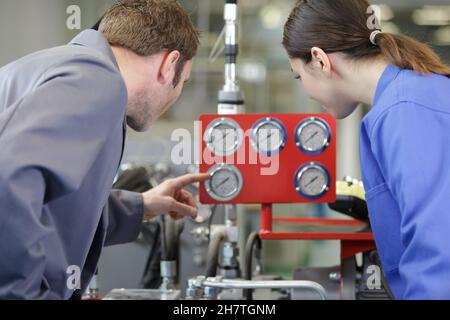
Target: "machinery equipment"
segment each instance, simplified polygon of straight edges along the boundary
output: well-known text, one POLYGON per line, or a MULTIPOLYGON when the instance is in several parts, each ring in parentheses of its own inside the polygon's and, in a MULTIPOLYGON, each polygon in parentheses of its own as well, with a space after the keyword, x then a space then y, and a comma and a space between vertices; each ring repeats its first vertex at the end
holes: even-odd
POLYGON ((388 296, 382 287, 377 291, 367 290, 365 270, 372 261, 374 246, 373 236, 368 225, 367 210, 363 197, 355 196, 355 191, 361 184, 347 181, 336 183, 336 122, 330 115, 270 114, 244 114, 243 97, 236 82, 235 67, 237 51, 236 34, 237 2, 232 0, 227 0, 225 7, 225 46, 226 50, 225 85, 219 96, 218 115, 201 115, 202 131, 200 172, 209 172, 212 178, 200 187, 200 202, 225 206, 227 222, 221 232, 217 232, 210 246, 213 258, 218 259, 218 243, 223 242, 221 263, 213 263, 213 270, 217 265, 222 273, 219 277, 209 268, 206 275, 189 280, 186 297, 190 299, 202 298, 213 299, 233 298, 238 299, 253 297, 252 290, 264 288, 292 290, 283 298, 296 299, 322 299, 384 298, 388 296), (275 279, 252 279, 252 268, 253 250, 256 244, 258 254, 263 240, 288 240, 338 240, 341 244, 341 265, 334 268, 299 269, 294 272, 294 280, 286 281, 275 279), (239 278, 239 264, 236 258, 239 251, 235 241, 238 229, 235 223, 236 204, 261 204, 261 225, 259 233, 250 234, 246 249, 245 280, 239 278), (330 207, 358 219, 350 220, 272 217, 272 203, 331 203, 330 207), (297 232, 273 232, 274 223, 296 225, 301 229, 297 232), (363 252, 363 265, 358 270, 354 255, 363 252), (265 171, 268 165, 274 165, 276 169, 265 171), (236 272, 229 273, 229 268, 236 272))

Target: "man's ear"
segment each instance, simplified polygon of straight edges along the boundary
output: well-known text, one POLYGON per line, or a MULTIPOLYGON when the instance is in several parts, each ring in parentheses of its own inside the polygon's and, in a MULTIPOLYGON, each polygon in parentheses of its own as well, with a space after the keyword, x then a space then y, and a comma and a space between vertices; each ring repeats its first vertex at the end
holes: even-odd
POLYGON ((181 56, 180 52, 176 50, 168 52, 167 52, 162 56, 161 63, 158 73, 158 81, 162 84, 172 83, 176 70, 176 66, 181 56))
POLYGON ((332 76, 331 75, 332 65, 328 55, 320 48, 316 47, 311 48, 312 64, 314 68, 314 69, 325 74, 328 77, 332 76))

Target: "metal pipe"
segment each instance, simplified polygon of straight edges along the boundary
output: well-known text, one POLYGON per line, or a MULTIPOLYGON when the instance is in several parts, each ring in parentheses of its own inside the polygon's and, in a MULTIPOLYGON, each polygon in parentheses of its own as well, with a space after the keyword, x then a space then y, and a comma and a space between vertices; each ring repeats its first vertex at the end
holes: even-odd
POLYGON ((235 204, 228 204, 230 205, 225 205, 225 225, 228 227, 236 226, 237 224, 237 208, 235 204))
POLYGON ((226 115, 243 113, 245 112, 244 101, 244 96, 238 84, 236 65, 239 52, 238 39, 238 6, 236 0, 227 0, 224 9, 224 19, 225 25, 223 31, 225 42, 225 56, 224 79, 224 85, 218 96, 219 100, 218 109, 218 114, 222 114, 226 115))
POLYGON ((238 8, 236 3, 230 3, 226 2, 224 10, 225 32, 225 52, 226 56, 225 75, 225 87, 234 87, 236 78, 236 72, 235 65, 238 52, 237 41, 237 24, 238 8))
MULTIPOLYGON (((239 51, 238 43, 238 11, 237 0, 226 0, 224 8, 224 29, 223 31, 225 43, 224 85, 218 96, 218 114, 237 114, 245 112, 244 101, 244 97, 237 82, 236 71, 236 64, 239 51)), ((237 208, 235 204, 227 204, 225 207, 225 224, 227 231, 227 241, 230 244, 225 244, 226 253, 222 255, 223 264, 235 271, 230 273, 229 268, 225 272, 226 276, 235 278, 240 276, 237 245, 238 240, 237 233, 237 208)), ((222 267, 222 271, 226 269, 222 267)))
POLYGON ((231 279, 223 279, 219 281, 210 280, 206 279, 208 280, 202 281, 202 286, 209 287, 213 287, 223 289, 309 289, 317 292, 321 299, 326 301, 327 297, 326 291, 323 286, 315 282, 311 281, 288 280, 266 281, 233 280, 231 279))
POLYGON ((160 287, 163 290, 167 291, 173 289, 175 289, 175 284, 177 273, 177 266, 176 261, 172 260, 170 261, 161 261, 160 264, 160 271, 162 279, 162 283, 160 287))

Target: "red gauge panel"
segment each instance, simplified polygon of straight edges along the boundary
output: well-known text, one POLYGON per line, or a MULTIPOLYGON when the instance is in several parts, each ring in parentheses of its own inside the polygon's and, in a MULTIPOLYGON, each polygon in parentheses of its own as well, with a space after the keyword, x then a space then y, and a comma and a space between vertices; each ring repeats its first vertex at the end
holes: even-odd
MULTIPOLYGON (((242 184, 236 191, 236 195, 232 199, 220 200, 218 196, 211 197, 211 185, 200 184, 200 202, 206 204, 258 204, 281 203, 327 203, 336 201, 336 121, 330 114, 254 114, 222 115, 212 114, 201 116, 200 153, 200 163, 199 168, 202 173, 209 172, 213 169, 225 165, 233 169, 223 173, 223 182, 213 182, 224 192, 230 192, 229 188, 224 185, 234 179, 234 183, 242 184), (242 135, 238 134, 230 138, 235 140, 235 152, 231 143, 231 148, 224 148, 225 152, 217 152, 214 146, 208 146, 206 140, 210 142, 207 131, 211 132, 211 126, 226 128, 237 124, 242 130, 242 135), (264 152, 257 152, 257 145, 264 139, 256 137, 255 128, 260 128, 271 122, 277 128, 281 128, 280 133, 284 142, 275 152, 262 148, 264 152), (318 139, 318 135, 323 135, 323 132, 318 133, 319 129, 315 131, 314 126, 305 128, 305 136, 304 140, 306 147, 302 148, 298 135, 303 123, 309 125, 310 120, 315 120, 324 128, 329 132, 327 147, 308 153, 312 139, 318 139), (315 177, 314 174, 320 174, 324 171, 328 174, 328 189, 317 196, 309 196, 311 185, 324 177, 315 177), (305 175, 306 182, 300 185, 306 190, 300 190, 298 183, 298 174, 311 163, 313 167, 325 170, 312 170, 309 176, 305 175), (235 174, 236 170, 240 174, 238 179, 235 174), (226 174, 232 175, 226 178, 226 174)), ((230 135, 226 134, 223 143, 229 145, 230 135)), ((274 139, 269 134, 267 139, 274 139)))

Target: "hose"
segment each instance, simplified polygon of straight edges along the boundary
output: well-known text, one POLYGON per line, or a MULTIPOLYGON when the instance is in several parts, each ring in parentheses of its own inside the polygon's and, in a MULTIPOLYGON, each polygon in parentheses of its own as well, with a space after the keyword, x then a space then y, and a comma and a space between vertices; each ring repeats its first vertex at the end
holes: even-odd
POLYGON ((208 250, 206 265, 206 271, 205 273, 206 277, 215 277, 217 272, 219 256, 221 242, 226 238, 226 230, 224 229, 218 231, 214 233, 210 239, 208 250))
MULTIPOLYGON (((251 233, 247 241, 245 251, 245 263, 244 276, 245 280, 252 280, 252 273, 253 267, 252 269, 253 250, 255 246, 258 251, 262 249, 262 243, 258 233, 256 232, 252 232, 254 233, 251 233)), ((251 289, 244 289, 244 298, 247 300, 253 300, 253 290, 251 289)))

